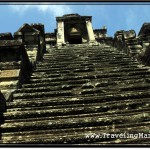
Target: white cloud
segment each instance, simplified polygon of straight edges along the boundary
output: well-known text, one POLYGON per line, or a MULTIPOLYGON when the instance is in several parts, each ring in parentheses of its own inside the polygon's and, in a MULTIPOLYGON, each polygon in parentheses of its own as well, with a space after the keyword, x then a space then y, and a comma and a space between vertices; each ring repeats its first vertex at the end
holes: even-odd
POLYGON ((60 16, 68 13, 72 13, 72 10, 69 5, 56 5, 43 3, 39 3, 36 5, 32 5, 28 4, 24 5, 9 5, 9 6, 13 12, 18 13, 21 15, 24 15, 26 11, 27 12, 29 10, 33 10, 33 9, 38 11, 42 13, 49 13, 55 16, 60 16))

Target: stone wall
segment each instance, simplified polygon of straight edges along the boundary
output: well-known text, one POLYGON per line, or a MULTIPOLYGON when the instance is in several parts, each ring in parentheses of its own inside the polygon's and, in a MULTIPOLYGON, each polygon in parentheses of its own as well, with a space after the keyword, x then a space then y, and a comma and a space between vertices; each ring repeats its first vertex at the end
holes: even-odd
POLYGON ((18 88, 22 86, 21 85, 28 77, 30 73, 31 69, 31 68, 27 54, 23 45, 20 41, 14 40, 2 40, 4 41, 0 41, 0 54, 1 58, 0 65, 0 84, 1 94, 2 92, 6 100, 7 101, 11 101, 12 97, 12 93, 18 88))
POLYGON ((46 48, 48 48, 52 47, 56 45, 56 33, 45 33, 45 36, 46 48))
POLYGON ((12 101, 13 97, 13 93, 17 90, 15 89, 21 88, 22 84, 26 82, 28 80, 35 65, 38 60, 42 59, 43 54, 45 51, 45 34, 44 30, 39 29, 40 31, 35 30, 37 29, 31 29, 33 28, 25 24, 21 29, 20 27, 19 31, 15 32, 13 37, 11 33, 4 33, 0 34, 0 117, 4 116, 2 115, 5 110, 5 106, 7 101, 12 101), (29 32, 32 31, 37 31, 38 33, 39 34, 35 34, 35 32, 29 32))
POLYGON ((108 37, 107 34, 107 29, 104 25, 102 29, 97 29, 93 30, 94 32, 95 40, 99 43, 103 44, 104 43, 108 45, 113 46, 113 38, 112 37, 108 37))

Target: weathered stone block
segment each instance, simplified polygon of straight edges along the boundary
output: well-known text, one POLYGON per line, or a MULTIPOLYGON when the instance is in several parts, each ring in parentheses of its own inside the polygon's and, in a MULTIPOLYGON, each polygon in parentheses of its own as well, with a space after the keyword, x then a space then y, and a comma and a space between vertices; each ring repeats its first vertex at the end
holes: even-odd
POLYGON ((108 36, 107 35, 107 28, 105 26, 101 29, 97 29, 93 30, 94 32, 95 38, 100 38, 108 36))
POLYGON ((22 43, 20 41, 14 40, 3 40, 1 41, 0 42, 0 61, 2 62, 17 61, 21 60, 20 56, 21 52, 22 43))
POLYGON ((150 65, 150 45, 148 46, 147 47, 142 49, 138 56, 137 56, 139 61, 143 61, 141 62, 146 65, 150 65))
POLYGON ((45 37, 46 46, 52 46, 56 45, 56 34, 54 33, 47 33, 46 32, 45 37))
POLYGON ((21 42, 25 40, 23 40, 23 36, 22 32, 15 32, 14 35, 14 39, 17 40, 21 41, 21 42))
POLYGON ((146 42, 143 42, 142 45, 143 49, 144 48, 148 47, 150 43, 146 42))
POLYGON ((19 81, 17 80, 12 80, 10 81, 4 81, 0 82, 0 89, 14 89, 18 87, 19 83, 19 81))
POLYGON ((124 31, 125 30, 119 30, 121 31, 116 31, 115 35, 113 36, 115 37, 119 35, 123 35, 124 31))
POLYGON ((3 70, 7 70, 16 69, 20 69, 21 65, 21 61, 15 62, 17 61, 13 61, 11 62, 0 62, 0 69, 3 70))
POLYGON ((133 49, 142 49, 142 46, 140 45, 131 45, 133 46, 128 46, 128 48, 133 49))
POLYGON ((30 49, 32 48, 28 48, 27 50, 26 48, 28 56, 31 64, 33 68, 35 67, 38 55, 38 49, 36 48, 30 49))
POLYGON ((20 75, 20 69, 17 69, 13 70, 2 70, 0 73, 0 80, 11 79, 13 78, 14 79, 18 78, 20 75))
POLYGON ((128 31, 124 31, 123 33, 123 37, 125 40, 130 39, 134 39, 136 36, 136 34, 134 30, 130 30, 128 31))
POLYGON ((0 40, 13 40, 13 37, 11 33, 9 32, 7 33, 0 33, 0 40))
POLYGON ((40 31, 40 33, 44 35, 45 33, 44 25, 40 23, 33 23, 35 24, 31 24, 31 27, 35 28, 35 29, 40 31))

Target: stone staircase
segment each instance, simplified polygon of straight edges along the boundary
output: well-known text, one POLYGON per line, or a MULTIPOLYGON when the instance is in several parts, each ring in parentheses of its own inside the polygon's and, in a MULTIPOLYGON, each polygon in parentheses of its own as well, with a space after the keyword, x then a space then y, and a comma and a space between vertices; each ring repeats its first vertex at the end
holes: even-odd
POLYGON ((78 144, 82 145, 93 144, 99 145, 120 144, 148 144, 150 143, 148 138, 105 138, 92 137, 95 135, 106 133, 111 134, 129 133, 133 134, 140 133, 149 133, 150 123, 150 72, 147 67, 143 67, 123 53, 112 47, 105 45, 96 46, 82 45, 71 45, 58 49, 54 48, 48 49, 44 56, 42 61, 38 62, 37 66, 32 75, 28 83, 24 84, 21 89, 19 89, 14 93, 12 102, 7 102, 7 112, 4 113, 4 122, 1 126, 1 138, 0 143, 5 144, 11 144, 15 143, 20 144, 78 144))

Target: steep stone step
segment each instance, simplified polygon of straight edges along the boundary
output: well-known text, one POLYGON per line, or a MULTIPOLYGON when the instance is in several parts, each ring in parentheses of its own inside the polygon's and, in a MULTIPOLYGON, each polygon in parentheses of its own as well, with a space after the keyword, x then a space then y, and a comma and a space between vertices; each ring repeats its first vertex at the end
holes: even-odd
MULTIPOLYGON (((92 96, 95 101, 98 99, 103 100, 121 99, 126 99, 130 98, 128 99, 133 98, 131 99, 140 98, 146 98, 150 96, 149 91, 145 90, 147 91, 143 90, 145 91, 137 91, 127 92, 129 91, 125 92, 123 91, 122 93, 118 92, 113 93, 109 93, 102 96, 102 95, 97 96, 95 94, 94 97, 93 97, 92 93, 91 95, 84 96, 86 95, 83 96, 83 95, 74 97, 70 96, 58 97, 59 101, 58 104, 61 100, 62 99, 64 101, 69 103, 69 102, 71 99, 71 103, 72 102, 76 101, 75 102, 79 101, 84 100, 85 97, 86 99, 86 103, 89 100, 90 102, 92 98, 90 96, 92 96), (69 101, 65 101, 65 99, 69 100, 69 101), (94 98, 95 96, 97 97, 95 98, 94 98), (89 99, 87 98, 89 97, 89 99)), ((18 94, 14 100, 17 101, 28 101, 28 97, 24 96, 18 96, 18 94)), ((50 98, 52 103, 55 102, 53 103, 57 103, 58 99, 57 101, 57 98, 53 97, 54 98, 50 98)), ((34 96, 36 97, 33 97, 33 99, 37 98, 39 97, 34 96)), ((32 98, 31 96, 30 99, 32 99, 32 98)), ((39 96, 40 100, 41 98, 39 96)), ((44 96, 43 98, 45 98, 44 96)))
MULTIPOLYGON (((141 131, 143 130, 144 131, 140 133, 145 133, 148 129, 149 131, 150 122, 144 122, 140 123, 134 123, 127 124, 129 123, 112 125, 104 126, 99 126, 81 127, 77 128, 79 127, 74 128, 74 132, 81 132, 86 133, 87 138, 90 138, 87 136, 89 133, 89 136, 93 134, 100 133, 118 133, 119 130, 126 131, 127 133, 131 131, 133 133, 137 131, 138 128, 140 132, 141 131), (97 132, 98 131, 100 132, 97 132)), ((2 133, 2 135, 6 138, 10 136, 18 136, 23 135, 21 136, 34 135, 39 135, 37 136, 43 135, 47 133, 48 134, 53 134, 57 135, 60 134, 64 134, 73 132, 71 128, 67 128, 65 129, 57 129, 43 130, 26 131, 20 131, 13 133, 15 132, 10 132, 2 133)), ((122 133, 124 133, 123 131, 122 133)))
MULTIPOLYGON (((105 135, 105 138, 90 138, 90 136, 96 137, 97 136, 96 134, 100 135, 112 134, 120 134, 120 130, 122 134, 126 133, 125 136, 129 136, 126 134, 131 132, 135 134, 136 132, 137 134, 137 127, 140 133, 146 133, 149 127, 149 125, 148 123, 142 124, 136 124, 136 127, 132 127, 132 130, 131 129, 131 128, 127 128, 129 126, 125 124, 125 126, 126 128, 124 128, 119 125, 120 126, 115 126, 115 128, 111 126, 108 126, 103 129, 102 127, 98 127, 74 128, 74 131, 73 131, 69 129, 50 130, 42 131, 44 130, 36 131, 24 132, 16 133, 16 135, 14 135, 10 133, 7 134, 7 133, 3 135, 3 139, 4 143, 8 143, 13 140, 14 143, 39 143, 58 143, 70 143, 74 144, 83 143, 83 144, 88 142, 88 144, 93 143, 98 143, 96 144, 105 143, 107 144, 124 142, 127 143, 131 143, 134 141, 138 141, 140 142, 144 140, 142 139, 138 139, 130 138, 126 139, 112 138, 107 138, 105 135)), ((145 138, 144 141, 147 141, 145 138)))
MULTIPOLYGON (((85 65, 90 62, 88 61, 89 62, 82 61, 82 63, 79 61, 75 62, 73 61, 71 62, 60 62, 62 63, 58 62, 57 63, 51 62, 52 63, 46 62, 39 62, 39 64, 37 64, 37 67, 43 67, 44 68, 52 66, 57 66, 55 67, 62 66, 60 67, 71 65, 77 65, 78 62, 78 65, 82 65, 80 66, 85 65)), ((138 66, 139 64, 133 62, 133 64, 131 64, 127 67, 133 67, 133 68, 138 66)), ((90 64, 93 63, 91 64, 96 64, 100 66, 101 66, 101 64, 95 61, 91 61, 90 64)), ((114 68, 116 66, 112 65, 114 66, 109 65, 111 66, 107 66, 110 67, 114 68)), ((103 61, 106 62, 108 61, 103 61)), ((118 67, 120 67, 119 65, 118 67)))
MULTIPOLYGON (((64 82, 59 82, 55 81, 51 82, 43 81, 44 82, 36 83, 31 83, 25 84, 21 87, 26 88, 32 88, 36 87, 51 86, 58 86, 64 84, 64 82)), ((87 83, 89 81, 85 79, 83 80, 69 81, 65 81, 65 85, 68 84, 74 84, 74 85, 87 83)))
POLYGON ((31 88, 24 88, 16 90, 15 93, 20 93, 18 94, 23 93, 29 93, 34 92, 32 93, 39 92, 46 92, 53 91, 66 90, 70 90, 74 88, 78 87, 78 85, 62 85, 60 86, 47 86, 43 87, 31 88))
MULTIPOLYGON (((101 94, 104 98, 107 95, 112 95, 119 94, 119 93, 123 95, 123 94, 127 94, 128 93, 132 94, 136 93, 138 95, 139 93, 139 95, 143 92, 145 92, 145 88, 140 87, 133 89, 135 88, 128 87, 134 90, 131 91, 130 89, 125 89, 127 90, 123 89, 121 90, 117 89, 111 88, 100 89, 102 88, 96 89, 83 89, 79 88, 72 90, 53 91, 45 92, 28 93, 22 93, 18 94, 16 93, 13 95, 14 99, 21 99, 32 98, 53 97, 63 97, 63 96, 67 98, 68 97, 80 96, 80 95, 89 96, 89 94, 95 96, 95 95, 100 96, 101 94)), ((148 89, 147 91, 149 91, 148 89)))
MULTIPOLYGON (((96 75, 92 76, 96 79, 99 78, 107 78, 112 77, 110 78, 115 77, 122 77, 120 78, 131 76, 135 76, 135 79, 138 75, 142 75, 145 76, 145 77, 150 75, 150 72, 149 71, 145 71, 141 70, 142 71, 130 71, 129 73, 123 72, 121 72, 117 73, 119 72, 108 73, 110 74, 106 73, 100 73, 96 75)), ((34 79, 31 78, 29 82, 31 85, 31 83, 35 83, 50 82, 57 82, 73 80, 73 81, 76 80, 87 79, 90 77, 86 75, 84 76, 85 75, 80 75, 78 76, 66 76, 50 78, 34 79)), ((69 73, 69 69, 68 72, 66 73, 69 73)))
POLYGON ((114 96, 114 97, 110 95, 108 97, 106 94, 106 97, 94 96, 94 97, 92 96, 76 98, 47 98, 41 99, 37 98, 29 99, 19 99, 15 100, 12 102, 7 102, 7 107, 8 111, 12 108, 16 109, 19 108, 21 109, 22 108, 23 110, 27 108, 26 107, 33 109, 33 107, 37 107, 50 106, 54 108, 58 108, 69 107, 69 105, 73 107, 80 106, 93 105, 97 104, 97 106, 105 105, 109 105, 112 103, 117 104, 117 106, 121 103, 131 103, 132 105, 132 102, 136 104, 135 105, 140 102, 143 103, 144 106, 145 102, 149 102, 149 98, 144 98, 149 96, 147 95, 141 95, 141 98, 135 98, 139 96, 137 95, 133 95, 131 98, 131 94, 128 98, 125 94, 124 97, 121 94, 120 97, 118 95, 114 96), (118 104, 118 99, 121 102, 119 103, 118 104))
POLYGON ((112 115, 112 112, 114 116, 118 115, 119 117, 120 113, 122 115, 126 115, 134 113, 134 114, 145 111, 145 112, 150 111, 149 104, 145 102, 144 104, 138 103, 132 103, 124 106, 122 105, 118 105, 118 107, 106 105, 105 107, 91 105, 91 107, 84 106, 84 108, 79 106, 78 108, 73 107, 69 109, 70 108, 65 108, 61 107, 60 109, 56 109, 54 108, 50 110, 49 111, 47 106, 44 111, 36 109, 37 110, 25 110, 17 109, 20 111, 8 112, 4 114, 5 123, 21 122, 28 122, 46 120, 53 120, 62 119, 77 118, 81 118, 88 117, 104 115, 112 115))
POLYGON ((90 60, 91 59, 84 60, 86 59, 80 60, 76 59, 78 60, 72 60, 66 61, 68 60, 62 60, 60 61, 59 59, 53 60, 49 60, 49 59, 44 61, 45 64, 45 62, 48 63, 57 63, 59 60, 59 63, 62 62, 62 64, 67 64, 67 62, 73 62, 72 65, 73 63, 76 64, 76 63, 80 64, 84 63, 86 61, 90 61, 94 63, 95 62, 101 63, 108 62, 112 63, 113 64, 122 64, 120 63, 125 64, 134 64, 138 65, 140 63, 130 60, 126 60, 120 59, 122 60, 117 60, 114 58, 115 59, 110 59, 108 56, 108 59, 104 58, 106 59, 102 59, 98 57, 99 58, 94 58, 90 60))
POLYGON ((132 84, 125 87, 120 85, 118 89, 118 85, 114 85, 104 84, 108 86, 106 87, 105 88, 103 84, 96 85, 95 89, 92 85, 88 86, 87 85, 82 87, 83 88, 76 86, 65 86, 47 87, 37 88, 31 89, 33 88, 19 90, 15 93, 14 93, 13 97, 16 99, 25 98, 29 97, 32 98, 36 98, 52 96, 67 96, 80 95, 84 95, 86 96, 88 94, 100 95, 104 96, 112 94, 116 94, 120 92, 122 95, 122 93, 126 94, 128 92, 133 93, 134 91, 138 92, 142 92, 150 89, 150 85, 149 84, 145 84, 141 83, 143 84, 132 84))
POLYGON ((149 132, 150 120, 150 109, 149 105, 150 95, 150 73, 149 68, 140 67, 137 61, 132 60, 126 55, 117 51, 117 49, 104 45, 98 46, 72 45, 68 47, 62 47, 62 49, 47 49, 47 52, 41 61, 37 63, 37 67, 33 72, 28 82, 22 86, 22 89, 18 89, 13 95, 13 101, 6 104, 7 110, 4 114, 4 123, 0 128, 2 137, 0 143, 40 143, 56 144, 60 143, 79 144, 93 144, 132 143, 136 142, 143 143, 148 143, 148 140, 128 139, 113 139, 90 138, 92 133, 134 133, 140 132, 145 133, 149 132))
POLYGON ((16 99, 20 98, 24 99, 22 98, 31 98, 36 97, 34 98, 43 97, 55 97, 59 96, 57 97, 61 96, 59 97, 67 96, 68 96, 68 97, 73 95, 71 90, 67 90, 63 91, 54 91, 44 92, 30 93, 17 93, 19 94, 16 93, 12 96, 16 99))
POLYGON ((103 67, 97 67, 91 66, 93 67, 87 67, 79 69, 80 68, 73 68, 68 70, 68 68, 63 70, 68 71, 65 73, 64 71, 63 74, 61 69, 61 71, 55 70, 57 71, 52 71, 48 69, 46 70, 43 69, 42 71, 38 72, 36 72, 32 73, 31 79, 32 77, 32 79, 35 78, 41 77, 45 78, 45 77, 49 78, 47 77, 51 78, 60 77, 65 74, 66 75, 70 77, 71 76, 79 76, 81 72, 82 73, 84 72, 86 73, 87 71, 87 74, 94 74, 103 73, 101 72, 105 70, 105 73, 109 73, 120 72, 124 73, 125 72, 142 71, 147 71, 147 69, 136 68, 134 67, 135 68, 123 67, 124 68, 120 67, 121 68, 117 67, 112 67, 114 68, 110 67, 105 68, 103 67), (71 73, 72 72, 74 73, 71 73))
POLYGON ((77 118, 62 119, 54 120, 46 120, 31 122, 18 122, 11 124, 13 123, 6 123, 1 126, 2 133, 3 132, 12 132, 24 131, 28 130, 29 131, 40 129, 40 130, 44 128, 45 129, 62 129, 78 127, 98 126, 104 126, 116 124, 124 124, 124 122, 128 122, 128 124, 133 123, 146 122, 148 121, 149 123, 150 115, 150 111, 144 111, 143 113, 139 112, 130 113, 125 115, 112 115, 96 116, 80 118, 81 117, 77 118))
POLYGON ((78 84, 69 85, 69 84, 62 83, 62 85, 58 85, 54 86, 56 85, 42 87, 38 87, 32 88, 34 87, 28 88, 24 88, 16 90, 15 94, 16 93, 23 93, 40 92, 46 92, 58 90, 73 90, 74 88, 81 87, 81 89, 94 89, 92 90, 97 89, 102 90, 108 88, 110 90, 112 87, 112 91, 114 87, 118 88, 118 90, 124 90, 122 89, 126 90, 147 89, 145 88, 149 89, 150 86, 149 83, 143 82, 145 80, 142 80, 141 84, 139 79, 138 81, 134 82, 133 82, 129 81, 125 83, 128 83, 125 89, 124 86, 122 83, 123 82, 114 81, 110 81, 108 80, 101 82, 100 83, 98 79, 94 84, 94 82, 90 84, 91 83, 87 84, 83 84, 79 86, 78 84), (134 83, 134 86, 133 84, 134 83))

